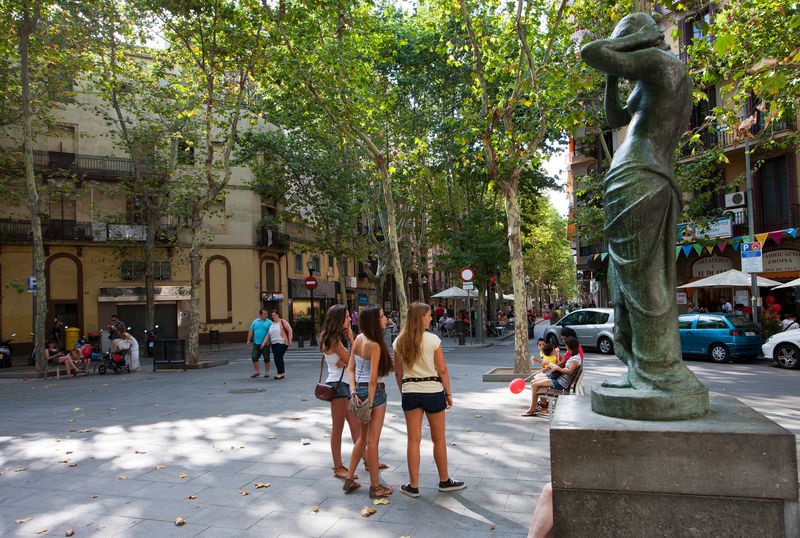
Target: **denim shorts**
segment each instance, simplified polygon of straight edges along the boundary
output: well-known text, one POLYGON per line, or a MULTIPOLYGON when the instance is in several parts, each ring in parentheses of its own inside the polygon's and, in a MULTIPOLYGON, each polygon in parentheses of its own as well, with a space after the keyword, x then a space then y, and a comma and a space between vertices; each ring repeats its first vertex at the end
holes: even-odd
POLYGON ((343 398, 350 398, 350 391, 349 384, 345 382, 331 381, 326 381, 325 383, 336 390, 335 392, 334 399, 343 398), (338 388, 336 387, 338 382, 338 388))
MULTIPOLYGON (((380 407, 386 405, 387 401, 387 397, 385 389, 377 388, 375 393, 374 400, 372 404, 372 408, 380 407)), ((363 400, 368 397, 368 387, 357 387, 357 392, 360 399, 363 400)))
POLYGON ((447 405, 445 391, 434 393, 418 393, 414 392, 402 394, 402 409, 406 412, 415 410, 420 408, 427 413, 437 413, 446 409, 447 405))

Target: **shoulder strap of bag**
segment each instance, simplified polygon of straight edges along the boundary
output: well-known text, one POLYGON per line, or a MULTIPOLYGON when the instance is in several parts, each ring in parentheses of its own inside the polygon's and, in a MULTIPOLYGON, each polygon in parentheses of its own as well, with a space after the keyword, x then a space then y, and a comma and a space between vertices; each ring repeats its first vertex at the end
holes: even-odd
MULTIPOLYGON (((325 359, 324 354, 322 355, 320 366, 319 383, 323 382, 322 381, 323 367, 325 359)), ((345 369, 343 368, 342 367, 342 372, 335 388, 335 390, 338 390, 338 388, 343 378, 344 373, 345 369)))

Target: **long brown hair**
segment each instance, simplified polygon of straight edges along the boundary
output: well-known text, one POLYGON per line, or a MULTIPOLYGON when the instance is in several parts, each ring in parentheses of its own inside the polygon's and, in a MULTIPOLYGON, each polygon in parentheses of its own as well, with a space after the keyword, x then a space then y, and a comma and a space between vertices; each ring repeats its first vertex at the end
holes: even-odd
POLYGON ((337 342, 341 342, 344 335, 344 329, 343 325, 346 318, 347 311, 345 305, 337 304, 329 308, 326 312, 321 331, 320 338, 320 351, 324 353, 327 350, 331 350, 337 342))
POLYGON ((376 305, 372 305, 364 308, 360 313, 358 319, 358 324, 360 332, 368 339, 380 347, 380 359, 377 365, 378 377, 386 376, 393 368, 388 349, 384 340, 384 335, 385 329, 381 326, 380 315, 382 308, 376 305))
POLYGON ((396 351, 396 357, 400 360, 404 370, 409 369, 414 365, 421 356, 421 352, 423 335, 425 331, 422 319, 424 315, 430 311, 429 305, 421 302, 414 302, 408 308, 406 321, 402 330, 397 338, 396 351))

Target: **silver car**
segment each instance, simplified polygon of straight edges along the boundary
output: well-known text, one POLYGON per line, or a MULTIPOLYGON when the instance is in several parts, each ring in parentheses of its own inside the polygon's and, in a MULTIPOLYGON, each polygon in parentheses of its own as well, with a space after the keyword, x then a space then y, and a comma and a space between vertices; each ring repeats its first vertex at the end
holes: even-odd
POLYGON ((561 328, 567 326, 575 330, 578 339, 582 347, 591 347, 598 348, 602 354, 612 354, 614 347, 613 335, 614 331, 614 311, 610 308, 587 308, 574 311, 545 329, 543 338, 548 342, 558 346, 562 343, 561 334, 561 328))

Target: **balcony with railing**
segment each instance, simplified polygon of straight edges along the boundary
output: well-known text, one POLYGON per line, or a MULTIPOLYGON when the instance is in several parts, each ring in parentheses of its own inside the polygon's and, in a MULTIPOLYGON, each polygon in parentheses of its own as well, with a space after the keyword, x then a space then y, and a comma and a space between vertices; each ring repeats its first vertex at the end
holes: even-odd
MULTIPOLYGON (((800 204, 792 204, 766 212, 756 208, 752 213, 754 220, 754 230, 756 234, 781 230, 800 226, 800 204)), ((744 211, 738 211, 733 214, 733 236, 749 235, 748 212, 744 211)))
POLYGON ((283 252, 289 251, 289 236, 281 231, 268 227, 260 227, 256 229, 256 243, 258 248, 267 249, 271 249, 283 252))
MULTIPOLYGON (((34 151, 34 166, 37 171, 61 171, 94 180, 115 180, 135 177, 135 163, 133 159, 48 151, 34 151)), ((165 177, 163 168, 145 163, 138 163, 139 171, 143 177, 165 177)))
MULTIPOLYGON (((42 235, 45 242, 56 242, 63 241, 85 243, 102 243, 112 241, 126 241, 143 242, 146 238, 146 227, 142 225, 128 224, 111 224, 103 222, 83 222, 72 220, 47 219, 42 221, 42 235)), ((33 242, 32 226, 29 221, 2 219, 0 223, 0 244, 19 243, 25 244, 33 242)), ((173 245, 177 239, 177 228, 172 225, 160 225, 156 235, 156 245, 173 245)))

